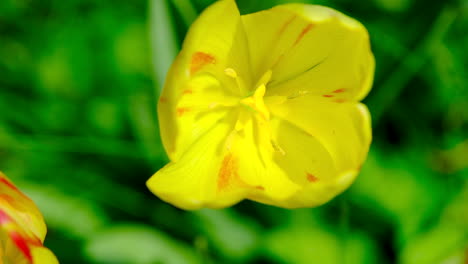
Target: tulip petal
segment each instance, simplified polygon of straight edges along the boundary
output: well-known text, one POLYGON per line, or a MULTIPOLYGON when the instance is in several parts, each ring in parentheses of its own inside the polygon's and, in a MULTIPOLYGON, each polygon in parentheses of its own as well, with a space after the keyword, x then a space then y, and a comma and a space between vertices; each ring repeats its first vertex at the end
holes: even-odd
POLYGON ((327 181, 331 179, 336 175, 337 169, 331 155, 325 147, 313 136, 290 122, 275 118, 272 122, 273 140, 280 151, 276 151, 274 157, 275 162, 297 183, 302 186, 311 183, 309 182, 327 181))
POLYGON ((10 218, 20 226, 24 227, 36 237, 43 241, 46 234, 46 227, 42 215, 37 208, 34 202, 17 189, 14 185, 5 175, 0 172, 0 206, 2 211, 10 218))
POLYGON ((292 97, 302 94, 308 94, 357 101, 363 98, 369 91, 372 83, 375 64, 373 55, 370 50, 369 39, 367 31, 359 22, 336 11, 326 7, 300 4, 289 4, 275 7, 269 10, 251 14, 242 17, 249 45, 253 72, 258 76, 269 70, 273 70, 272 79, 268 85, 267 95, 279 95, 292 97))
POLYGON ((270 109, 274 116, 287 121, 304 131, 318 140, 331 156, 333 160, 338 173, 350 170, 359 170, 367 155, 371 140, 371 132, 370 115, 365 105, 358 103, 341 103, 331 102, 325 98, 317 98, 313 96, 305 96, 287 100, 284 103, 272 106, 270 109))
POLYGON ((282 121, 271 121, 275 131, 274 138, 279 147, 284 151, 284 155, 276 155, 276 161, 287 174, 298 184, 304 187, 301 190, 278 205, 291 208, 316 206, 325 203, 348 187, 354 180, 367 155, 371 140, 371 128, 369 112, 363 104, 331 102, 324 98, 318 98, 311 95, 287 100, 281 104, 275 105, 270 108, 273 116, 282 121))
POLYGON ((42 245, 46 234, 46 227, 43 217, 32 200, 19 191, 7 177, 0 172, 0 244, 4 245, 0 252, 0 257, 8 263, 29 264, 56 264, 58 262, 54 254, 42 245))
MULTIPOLYGON (((195 114, 189 106, 180 107, 180 96, 200 98, 218 90, 218 94, 214 93, 212 97, 220 98, 219 92, 229 95, 238 95, 251 84, 250 68, 246 54, 247 50, 244 31, 240 24, 240 15, 234 0, 223 0, 217 2, 205 10, 190 28, 181 51, 168 73, 166 82, 159 101, 158 108, 162 141, 171 160, 177 160, 182 154, 199 136, 191 133, 193 126, 202 127, 207 125, 195 124, 199 121, 192 118, 179 118, 189 111, 195 114), (200 84, 200 80, 194 81, 200 75, 213 79, 206 84, 200 84), (217 89, 197 89, 193 86, 212 86, 214 82, 218 82, 217 89), (226 69, 236 69, 237 80, 226 74, 226 69)), ((219 100, 213 100, 209 102, 205 98, 205 106, 210 107, 216 106, 219 100)))
POLYGON ((233 152, 239 156, 239 173, 241 178, 248 186, 250 191, 246 198, 253 200, 260 201, 264 203, 273 204, 279 203, 289 198, 300 189, 299 185, 289 178, 288 174, 275 162, 274 157, 276 150, 272 144, 270 128, 268 124, 258 119, 248 119, 242 130, 232 139, 232 146, 233 152))
POLYGON ((359 171, 351 170, 342 172, 335 176, 334 180, 325 181, 321 181, 311 182, 308 184, 303 186, 303 188, 294 195, 289 198, 281 203, 280 206, 287 208, 300 208, 313 207, 321 205, 327 202, 342 192, 351 185, 354 181, 358 174, 359 171))
POLYGON ((214 125, 190 147, 187 150, 178 161, 170 163, 160 170, 148 180, 147 185, 150 190, 163 200, 183 209, 196 209, 202 207, 209 207, 216 208, 229 206, 239 201, 245 194, 244 190, 236 188, 231 188, 221 193, 218 190, 218 185, 225 185, 217 179, 225 182, 228 177, 237 182, 239 181, 236 170, 237 162, 234 157, 223 157, 224 152, 225 141, 232 127, 231 122, 228 122, 229 118, 223 120, 220 120, 214 125))
POLYGON ((203 207, 219 208, 232 205, 245 198, 287 208, 319 206, 338 194, 353 182, 367 154, 371 140, 370 117, 366 107, 358 102, 368 93, 373 79, 374 59, 370 49, 368 33, 360 23, 334 10, 319 6, 296 4, 278 6, 266 11, 240 16, 234 0, 222 0, 209 7, 191 27, 181 51, 170 71, 158 105, 162 140, 171 161, 147 182, 149 189, 163 200, 185 209, 197 209, 203 207))
POLYGON ((183 209, 197 209, 202 207, 219 208, 230 206, 245 198, 271 202, 285 200, 298 191, 299 187, 293 183, 273 160, 271 155, 272 151, 260 152, 263 148, 257 148, 258 138, 267 138, 255 134, 253 129, 254 123, 250 118, 243 127, 242 131, 236 131, 232 124, 239 115, 236 111, 221 119, 192 145, 181 157, 178 161, 170 163, 160 170, 148 180, 147 185, 150 190, 163 200, 183 209))
POLYGON ((35 247, 32 249, 32 253, 33 263, 42 264, 57 264, 59 263, 57 259, 53 253, 48 249, 44 247, 35 247))
MULTIPOLYGON (((221 88, 221 84, 216 78, 209 74, 201 74, 189 80, 186 85, 187 89, 182 92, 178 99, 175 110, 175 116, 171 117, 177 126, 177 130, 173 131, 170 138, 175 141, 176 147, 175 151, 169 154, 172 161, 177 161, 186 150, 212 127, 219 120, 227 114, 227 107, 236 103, 238 99, 228 95, 221 88)), ((166 113, 160 113, 160 117, 169 115, 166 113)), ((161 128, 165 127, 166 123, 161 122, 161 128)))

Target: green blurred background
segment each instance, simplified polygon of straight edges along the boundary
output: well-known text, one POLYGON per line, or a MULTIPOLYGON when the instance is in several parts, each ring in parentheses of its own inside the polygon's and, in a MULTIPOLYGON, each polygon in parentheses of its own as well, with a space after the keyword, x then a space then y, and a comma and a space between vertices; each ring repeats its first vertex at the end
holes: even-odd
MULTIPOLYGON (((52 249, 63 264, 84 263, 174 264, 197 263, 288 263, 347 264, 352 263, 455 264, 468 262, 468 74, 468 2, 462 0, 436 1, 414 0, 323 0, 297 1, 331 6, 363 22, 369 30, 377 64, 374 88, 366 100, 373 117, 374 139, 368 160, 356 182, 351 188, 326 205, 314 209, 286 210, 246 201, 228 209, 184 212, 162 202, 145 188, 144 182, 168 161, 159 138, 156 110, 156 100, 167 70, 179 48, 189 25, 212 0, 93 1, 89 0, 0 0, 0 168, 23 190, 36 201, 45 216, 49 229, 45 244, 52 249)), ((242 13, 250 13, 292 0, 259 1, 237 0, 242 13)))

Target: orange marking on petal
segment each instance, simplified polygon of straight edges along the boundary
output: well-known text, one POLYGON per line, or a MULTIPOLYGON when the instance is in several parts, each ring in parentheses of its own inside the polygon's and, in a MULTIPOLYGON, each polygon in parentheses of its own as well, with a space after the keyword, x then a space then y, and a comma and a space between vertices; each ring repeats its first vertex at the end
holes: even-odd
POLYGON ((294 15, 286 21, 278 32, 278 35, 282 35, 284 32, 296 17, 296 15, 294 15))
POLYGON ((347 89, 342 88, 340 89, 334 90, 333 93, 341 93, 345 91, 347 89))
POLYGON ((7 194, 0 194, 0 200, 4 200, 11 204, 15 202, 15 199, 11 196, 7 194))
POLYGON ((319 179, 317 177, 310 173, 306 173, 307 177, 307 180, 310 182, 317 182, 319 179))
POLYGON ((333 101, 337 103, 343 103, 347 101, 344 99, 337 99, 333 101))
POLYGON ((327 98, 331 97, 335 97, 332 95, 323 95, 323 97, 327 97, 327 98))
POLYGON ((313 24, 308 24, 301 32, 295 42, 294 45, 297 45, 302 39, 305 35, 306 34, 308 33, 313 26, 313 24))
POLYGON ((255 190, 256 189, 263 191, 266 189, 262 186, 255 186, 255 190))
POLYGON ((168 102, 168 99, 164 97, 160 97, 159 100, 159 102, 164 103, 168 102))
POLYGON ((17 232, 11 232, 9 235, 18 249, 20 250, 30 263, 32 263, 32 255, 26 239, 17 232))
POLYGON ((179 117, 183 116, 186 113, 190 111, 190 108, 186 107, 181 107, 176 109, 177 115, 179 117))
POLYGON ((187 95, 187 94, 191 94, 194 92, 190 89, 187 89, 183 91, 182 94, 187 95))
POLYGON ((215 57, 207 53, 201 52, 197 52, 193 54, 192 57, 190 68, 190 74, 194 74, 206 65, 209 64, 215 64, 216 62, 215 57))
POLYGON ((231 154, 233 153, 228 153, 224 158, 221 164, 221 166, 218 175, 218 190, 222 190, 227 188, 232 185, 232 184, 234 180, 238 180, 238 162, 236 158, 231 154))
POLYGON ((284 56, 284 54, 281 54, 277 59, 273 65, 272 68, 275 68, 277 64, 281 61, 284 56))

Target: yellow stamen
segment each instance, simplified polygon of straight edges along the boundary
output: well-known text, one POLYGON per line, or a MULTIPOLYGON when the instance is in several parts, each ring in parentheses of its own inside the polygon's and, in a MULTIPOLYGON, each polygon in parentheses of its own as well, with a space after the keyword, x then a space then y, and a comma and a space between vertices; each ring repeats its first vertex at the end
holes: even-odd
POLYGON ((228 76, 232 78, 236 81, 236 84, 239 90, 239 93, 242 94, 246 89, 245 83, 241 76, 238 75, 236 71, 232 68, 226 68, 224 71, 224 73, 228 76))
POLYGON ((272 75, 272 71, 270 70, 269 70, 265 72, 259 80, 255 86, 256 87, 260 87, 258 86, 264 85, 266 86, 271 79, 272 75))
POLYGON ((236 122, 235 126, 235 130, 238 132, 242 130, 245 126, 245 125, 249 119, 249 115, 248 115, 245 111, 245 110, 240 112, 238 120, 236 122))
POLYGON ((236 71, 234 69, 230 68, 227 68, 224 70, 225 74, 234 79, 236 79, 238 77, 236 71))
POLYGON ((240 103, 249 107, 260 114, 263 118, 265 120, 269 120, 270 114, 264 102, 263 98, 265 94, 266 88, 264 84, 261 84, 256 90, 252 96, 245 98, 240 101, 240 103))

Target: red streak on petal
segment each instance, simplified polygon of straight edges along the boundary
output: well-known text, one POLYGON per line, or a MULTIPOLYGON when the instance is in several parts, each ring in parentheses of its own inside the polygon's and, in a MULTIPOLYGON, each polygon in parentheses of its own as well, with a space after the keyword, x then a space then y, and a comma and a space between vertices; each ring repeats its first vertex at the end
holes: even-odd
POLYGON ((0 176, 0 183, 2 183, 6 185, 6 186, 14 191, 20 195, 24 198, 28 199, 29 201, 29 197, 28 197, 24 194, 11 182, 7 179, 3 177, 0 176))
POLYGON ((1 225, 11 222, 11 220, 10 216, 6 213, 4 211, 0 210, 0 225, 1 225))
POLYGON ((336 89, 338 90, 333 91, 333 93, 341 93, 345 91, 347 89, 342 88, 340 89, 336 89))
POLYGON ((218 186, 218 190, 222 190, 227 188, 232 185, 233 180, 239 179, 238 178, 238 162, 232 154, 233 153, 228 153, 224 158, 221 165, 218 175, 218 180, 217 184, 218 186))
POLYGON ((168 102, 168 99, 164 97, 160 97, 159 100, 159 102, 164 103, 168 102))
POLYGON ((190 108, 186 107, 181 107, 176 109, 177 115, 179 117, 183 116, 186 113, 190 111, 190 108))
POLYGON ((16 191, 18 191, 17 187, 15 186, 9 181, 6 178, 0 177, 0 182, 4 184, 8 187, 16 191))
POLYGON ((316 176, 312 175, 314 174, 306 173, 307 177, 307 180, 310 182, 317 182, 319 180, 316 176))
POLYGON ((347 101, 344 99, 337 99, 333 101, 337 103, 343 103, 347 101))
POLYGON ((208 64, 215 64, 216 61, 214 56, 211 55, 203 52, 197 52, 193 54, 192 57, 190 68, 190 73, 193 74, 195 73, 208 64))
POLYGON ((297 45, 302 39, 305 35, 306 34, 308 33, 313 26, 313 24, 308 24, 301 32, 295 42, 294 45, 297 45))
POLYGON ((294 15, 286 21, 278 32, 278 35, 282 35, 284 32, 296 17, 296 15, 294 15))
POLYGON ((32 255, 26 239, 18 233, 16 232, 11 232, 9 235, 15 244, 18 249, 20 250, 30 263, 32 263, 32 255))
POLYGON ((263 191, 266 189, 262 186, 255 186, 255 190, 256 189, 263 191))
POLYGON ((331 97, 335 97, 332 95, 323 95, 323 97, 327 97, 327 98, 331 97))

